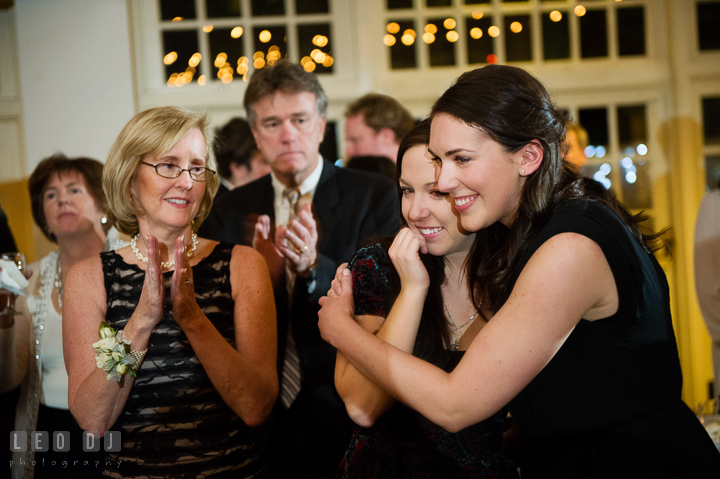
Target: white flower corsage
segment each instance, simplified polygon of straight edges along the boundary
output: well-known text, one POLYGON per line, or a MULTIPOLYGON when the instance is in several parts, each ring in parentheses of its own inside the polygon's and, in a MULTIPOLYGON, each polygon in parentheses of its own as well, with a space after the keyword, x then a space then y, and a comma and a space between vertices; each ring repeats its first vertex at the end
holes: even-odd
POLYGON ((125 338, 122 330, 118 332, 104 321, 100 324, 99 333, 100 340, 92 345, 95 352, 96 366, 107 373, 106 379, 118 382, 119 386, 123 385, 124 376, 128 374, 133 378, 137 377, 137 371, 140 367, 146 353, 147 349, 143 351, 131 351, 131 341, 125 338))

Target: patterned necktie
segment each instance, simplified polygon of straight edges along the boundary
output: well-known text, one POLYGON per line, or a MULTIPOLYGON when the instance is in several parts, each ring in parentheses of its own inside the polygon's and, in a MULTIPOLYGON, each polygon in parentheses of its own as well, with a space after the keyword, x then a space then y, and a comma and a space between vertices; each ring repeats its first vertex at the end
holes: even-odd
MULTIPOLYGON (((280 393, 280 397, 282 404, 289 409, 291 405, 296 398, 300 390, 301 384, 300 362, 290 321, 288 319, 288 326, 282 375, 282 385, 280 393)), ((300 194, 298 189, 288 189, 283 191, 283 197, 288 201, 289 207, 289 213, 288 222, 293 219, 297 218, 299 211, 299 204, 300 194)), ((295 282, 295 275, 286 264, 286 282, 288 293, 289 306, 290 306, 295 282)))

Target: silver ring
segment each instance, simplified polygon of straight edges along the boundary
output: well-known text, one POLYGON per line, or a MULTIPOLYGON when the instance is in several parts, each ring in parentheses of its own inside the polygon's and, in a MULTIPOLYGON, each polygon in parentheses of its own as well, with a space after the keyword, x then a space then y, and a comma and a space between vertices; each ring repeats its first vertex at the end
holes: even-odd
POLYGON ((307 251, 308 250, 308 246, 306 243, 301 250, 300 253, 301 254, 307 251))

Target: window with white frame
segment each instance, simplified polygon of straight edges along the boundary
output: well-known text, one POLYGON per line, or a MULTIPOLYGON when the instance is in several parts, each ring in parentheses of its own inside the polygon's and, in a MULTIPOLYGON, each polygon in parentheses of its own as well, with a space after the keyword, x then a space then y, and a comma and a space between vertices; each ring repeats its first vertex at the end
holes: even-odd
POLYGON ((389 50, 389 67, 393 69, 414 68, 420 69, 447 66, 473 66, 486 63, 532 62, 541 63, 563 60, 583 60, 603 58, 618 59, 647 55, 646 40, 646 0, 551 0, 384 0, 386 27, 383 42, 389 50))
POLYGON ((246 81, 249 70, 261 68, 282 58, 301 62, 306 70, 322 74, 332 74, 334 70, 333 43, 333 17, 330 10, 330 0, 158 0, 158 27, 161 40, 165 79, 169 87, 181 87, 194 81, 203 86, 209 82, 229 83, 239 80, 246 81))

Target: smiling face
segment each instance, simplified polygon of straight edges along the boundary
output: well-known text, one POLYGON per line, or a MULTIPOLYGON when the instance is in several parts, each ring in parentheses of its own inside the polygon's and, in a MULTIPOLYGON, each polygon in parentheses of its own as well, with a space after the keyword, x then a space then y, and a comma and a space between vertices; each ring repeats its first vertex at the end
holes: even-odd
MULTIPOLYGON (((176 230, 187 229, 196 216, 205 191, 205 183, 192 180, 188 172, 184 171, 179 177, 172 179, 162 177, 156 173, 155 168, 141 163, 132 186, 132 192, 137 210, 138 223, 142 234, 159 234, 155 231, 158 227, 176 230)), ((206 167, 205 146, 204 137, 199 129, 193 129, 179 142, 167 152, 161 155, 146 157, 143 161, 150 164, 169 163, 186 169, 196 166, 206 167)))
POLYGON ((264 97, 252 105, 255 114, 256 122, 252 129, 258 148, 280 181, 287 186, 296 186, 309 176, 317 165, 319 158, 319 148, 324 136, 326 120, 318 114, 315 93, 305 92, 287 94, 279 91, 264 97))
POLYGON ((506 153, 502 146, 485 134, 453 116, 441 112, 432 119, 429 150, 441 167, 438 182, 438 189, 449 194, 461 216, 462 226, 469 231, 477 231, 499 221, 507 226, 511 224, 518 208, 520 195, 526 178, 521 174, 523 155, 523 149, 516 153, 506 153))
POLYGON ((98 210, 94 199, 88 189, 84 177, 76 171, 68 171, 52 175, 44 190, 43 199, 43 206, 45 218, 48 229, 52 232, 59 242, 78 235, 96 232, 104 237, 101 220, 105 213, 98 210))
POLYGON ((426 240, 429 253, 436 256, 443 256, 461 252, 464 257, 469 250, 474 240, 474 234, 470 234, 461 229, 457 215, 453 210, 449 197, 438 190, 436 180, 436 167, 426 154, 426 146, 418 145, 407 150, 402 159, 402 172, 399 182, 402 193, 402 212, 403 216, 412 230, 419 232, 426 240))

